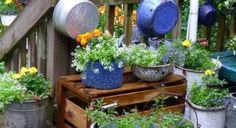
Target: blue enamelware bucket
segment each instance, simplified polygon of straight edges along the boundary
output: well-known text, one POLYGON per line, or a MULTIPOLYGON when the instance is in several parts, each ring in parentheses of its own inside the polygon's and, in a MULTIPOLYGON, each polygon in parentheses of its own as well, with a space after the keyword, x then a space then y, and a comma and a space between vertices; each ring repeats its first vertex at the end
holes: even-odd
POLYGON ((112 62, 113 71, 112 69, 111 71, 108 69, 104 69, 103 65, 98 61, 95 62, 91 63, 87 66, 87 68, 83 71, 83 75, 82 82, 85 86, 94 88, 99 89, 113 89, 121 87, 123 83, 123 74, 124 68, 119 68, 118 64, 116 62, 112 62))
POLYGON ((148 37, 156 37, 156 36, 165 34, 171 31, 175 26, 178 20, 179 12, 178 7, 175 0, 142 0, 139 6, 137 16, 137 26, 138 28, 142 33, 143 34, 148 37))
POLYGON ((205 26, 210 26, 214 25, 217 21, 217 12, 210 0, 206 0, 208 1, 199 8, 199 13, 198 17, 199 19, 199 23, 205 26))

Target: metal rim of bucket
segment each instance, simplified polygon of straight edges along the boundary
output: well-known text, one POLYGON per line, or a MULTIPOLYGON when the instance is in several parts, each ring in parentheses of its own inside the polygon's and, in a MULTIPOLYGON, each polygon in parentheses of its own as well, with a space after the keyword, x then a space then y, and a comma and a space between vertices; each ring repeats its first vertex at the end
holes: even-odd
POLYGON ((227 106, 228 105, 224 105, 217 107, 205 107, 197 105, 191 102, 191 100, 189 100, 189 103, 192 105, 190 106, 197 110, 202 111, 215 111, 213 112, 217 111, 221 111, 226 110, 227 106))
POLYGON ((161 65, 151 66, 133 66, 135 67, 148 68, 156 68, 167 67, 172 66, 172 63, 168 64, 161 65))
MULTIPOLYGON (((179 69, 190 72, 199 73, 203 73, 206 71, 202 70, 198 71, 199 70, 188 69, 180 66, 175 63, 174 66, 179 69)), ((211 69, 215 71, 218 70, 222 67, 222 63, 218 60, 214 59, 212 59, 213 63, 217 64, 215 65, 217 66, 213 69, 211 69)))

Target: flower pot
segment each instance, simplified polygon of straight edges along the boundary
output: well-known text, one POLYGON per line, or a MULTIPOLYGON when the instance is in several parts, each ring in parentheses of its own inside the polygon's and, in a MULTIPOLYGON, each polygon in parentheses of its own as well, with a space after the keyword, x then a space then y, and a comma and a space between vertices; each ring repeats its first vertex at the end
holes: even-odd
MULTIPOLYGON (((225 124, 226 108, 226 106, 214 107, 210 107, 208 108, 196 105, 190 102, 192 106, 190 109, 190 119, 195 125, 197 121, 196 118, 197 114, 198 124, 200 124, 201 128, 224 128, 225 124), (195 114, 194 110, 196 111, 196 116, 195 114)), ((196 125, 194 126, 197 128, 196 125)))
POLYGON ((48 105, 48 100, 47 98, 39 101, 28 101, 18 102, 14 102, 9 105, 6 106, 4 110, 5 124, 5 128, 43 128, 45 127, 46 115, 46 109, 48 105))
POLYGON ((98 61, 91 63, 87 66, 87 68, 83 71, 83 75, 82 82, 85 86, 94 88, 99 89, 113 89, 121 87, 123 83, 123 73, 124 69, 123 67, 119 67, 117 63, 116 62, 112 62, 112 66, 113 70, 105 69, 102 64, 98 61))
POLYGON ((18 15, 1 15, 1 23, 6 26, 9 26, 14 20, 17 16, 18 15))
POLYGON ((236 128, 236 121, 235 123, 236 117, 236 93, 232 93, 231 95, 230 93, 229 105, 227 109, 226 116, 226 128, 236 128))
POLYGON ((144 81, 152 82, 159 81, 165 78, 165 77, 173 72, 173 68, 172 64, 167 64, 165 65, 161 65, 149 67, 132 66, 131 69, 133 74, 141 80, 144 81))

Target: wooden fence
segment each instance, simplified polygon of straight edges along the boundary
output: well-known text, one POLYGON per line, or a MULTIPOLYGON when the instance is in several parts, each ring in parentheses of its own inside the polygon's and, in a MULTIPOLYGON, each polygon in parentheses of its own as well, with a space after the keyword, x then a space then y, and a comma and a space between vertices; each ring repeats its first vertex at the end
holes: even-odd
MULTIPOLYGON (((55 85, 60 75, 75 74, 76 72, 71 67, 71 53, 76 45, 75 41, 59 33, 54 29, 52 21, 52 17, 53 9, 57 2, 56 0, 32 0, 28 6, 20 13, 18 17, 8 28, 6 32, 0 40, 0 58, 6 62, 7 68, 9 70, 17 71, 23 66, 36 66, 39 70, 40 73, 42 73, 50 80, 54 83, 55 85)), ((114 30, 114 26, 115 6, 123 3, 125 15, 124 32, 126 35, 125 42, 129 43, 131 39, 132 29, 132 22, 131 17, 133 10, 133 4, 137 4, 140 0, 105 0, 106 2, 105 4, 103 0, 92 0, 97 6, 107 4, 107 16, 106 20, 107 22, 106 27, 112 34, 114 30)), ((219 24, 217 42, 217 50, 222 50, 226 28, 225 23, 226 19, 224 15, 220 13, 219 24)), ((173 39, 175 39, 180 35, 181 21, 181 17, 178 23, 172 33, 173 39)), ((211 37, 211 28, 206 28, 206 37, 209 38, 211 37)), ((180 11, 182 10, 183 0, 178 0, 180 11)), ((234 25, 233 32, 236 33, 236 25, 234 25)), ((236 24, 236 19, 234 16, 234 24, 236 24)))

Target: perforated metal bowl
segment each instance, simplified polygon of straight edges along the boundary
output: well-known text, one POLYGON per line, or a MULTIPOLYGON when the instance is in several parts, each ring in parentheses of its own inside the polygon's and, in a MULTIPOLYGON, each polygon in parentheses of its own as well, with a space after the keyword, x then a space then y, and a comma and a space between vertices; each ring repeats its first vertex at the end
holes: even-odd
POLYGON ((70 37, 75 39, 78 34, 80 34, 92 31, 97 27, 99 20, 99 13, 96 6, 91 2, 87 0, 60 0, 56 6, 53 13, 53 22, 56 29, 66 35, 70 37))

